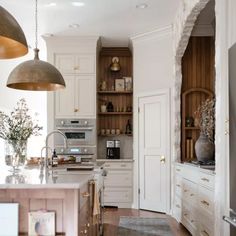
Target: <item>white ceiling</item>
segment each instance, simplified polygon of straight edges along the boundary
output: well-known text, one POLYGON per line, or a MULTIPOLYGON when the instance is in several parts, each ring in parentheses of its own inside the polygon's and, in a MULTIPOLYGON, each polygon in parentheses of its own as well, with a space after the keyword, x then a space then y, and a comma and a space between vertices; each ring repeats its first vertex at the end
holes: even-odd
MULTIPOLYGON (((76 7, 71 5, 71 2, 76 0, 38 0, 39 10, 39 35, 47 34, 62 35, 76 35, 91 36, 98 35, 102 37, 102 42, 104 46, 127 46, 129 37, 164 27, 172 23, 178 6, 181 0, 77 0, 86 3, 83 7, 76 7), (144 3, 148 4, 148 7, 144 9, 137 9, 136 4, 144 3), (69 24, 78 24, 81 26, 76 29, 69 28, 69 24), (46 5, 54 1, 58 5, 49 7, 46 5)), ((28 43, 33 46, 34 42, 34 16, 35 0, 2 0, 1 5, 11 13, 18 21, 26 35, 28 43)))

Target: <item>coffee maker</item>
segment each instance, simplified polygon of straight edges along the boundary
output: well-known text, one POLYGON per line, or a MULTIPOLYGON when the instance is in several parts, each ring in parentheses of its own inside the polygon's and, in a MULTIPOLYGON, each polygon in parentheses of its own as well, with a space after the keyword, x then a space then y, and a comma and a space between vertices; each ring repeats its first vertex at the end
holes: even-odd
POLYGON ((108 140, 106 143, 106 158, 109 159, 120 159, 120 140, 108 140))

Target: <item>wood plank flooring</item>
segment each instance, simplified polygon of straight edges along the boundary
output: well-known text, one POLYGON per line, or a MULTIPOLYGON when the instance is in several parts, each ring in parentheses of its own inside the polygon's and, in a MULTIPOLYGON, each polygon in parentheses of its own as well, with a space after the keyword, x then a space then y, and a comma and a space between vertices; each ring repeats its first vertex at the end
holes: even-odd
POLYGON ((174 219, 171 217, 167 215, 153 212, 146 211, 133 209, 117 209, 107 208, 105 209, 104 218, 104 236, 116 236, 119 223, 119 220, 120 216, 128 216, 141 217, 166 218, 169 222, 169 224, 175 236, 190 236, 189 232, 180 224, 174 219))

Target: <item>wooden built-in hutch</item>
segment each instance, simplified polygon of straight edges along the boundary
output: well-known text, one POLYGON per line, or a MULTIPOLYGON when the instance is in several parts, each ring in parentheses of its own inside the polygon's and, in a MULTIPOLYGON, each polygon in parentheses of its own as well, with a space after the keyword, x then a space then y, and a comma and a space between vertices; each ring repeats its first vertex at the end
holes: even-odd
POLYGON ((194 148, 195 143, 199 136, 200 130, 194 119, 195 116, 194 113, 202 102, 208 98, 214 96, 215 86, 215 67, 214 69, 215 61, 214 59, 215 55, 214 37, 191 37, 188 45, 184 55, 182 59, 182 81, 181 114, 181 141, 182 161, 190 161, 196 158, 194 148), (193 122, 192 125, 187 124, 186 119, 193 118, 193 122))
POLYGON ((133 99, 133 93, 132 89, 128 91, 124 89, 124 91, 116 91, 115 84, 115 79, 121 79, 124 77, 132 77, 132 55, 129 48, 119 47, 115 47, 109 48, 107 47, 101 49, 99 57, 98 75, 97 98, 98 124, 97 122, 98 135, 107 136, 116 136, 118 133, 112 134, 102 134, 100 130, 115 130, 119 129, 120 133, 119 135, 126 135, 125 131, 128 120, 132 123, 132 119, 133 113, 132 109, 133 99), (118 71, 111 71, 110 66, 114 57, 119 58, 119 62, 121 69, 118 71), (108 102, 112 102, 115 111, 110 111, 102 112, 101 107, 104 103, 106 106, 108 102), (101 85, 105 80, 106 86, 106 90, 101 90, 101 85))

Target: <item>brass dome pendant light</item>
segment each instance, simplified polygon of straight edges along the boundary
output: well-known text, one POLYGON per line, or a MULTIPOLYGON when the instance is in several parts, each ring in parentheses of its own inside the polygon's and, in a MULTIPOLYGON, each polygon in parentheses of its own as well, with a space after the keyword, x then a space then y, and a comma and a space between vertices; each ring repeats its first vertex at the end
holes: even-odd
POLYGON ((34 51, 35 55, 33 60, 26 61, 18 65, 9 75, 7 83, 7 87, 15 89, 25 90, 38 91, 52 91, 60 89, 65 87, 65 82, 60 72, 54 66, 47 62, 40 60, 38 55, 39 49, 37 48, 38 44, 38 2, 39 1, 35 0, 35 22, 36 26, 35 35, 35 47, 34 51))
POLYGON ((1 17, 0 24, 0 59, 9 59, 19 57, 24 55, 28 53, 28 48, 25 36, 23 31, 18 23, 12 15, 6 10, 2 7, 0 5, 0 19, 1 17))

